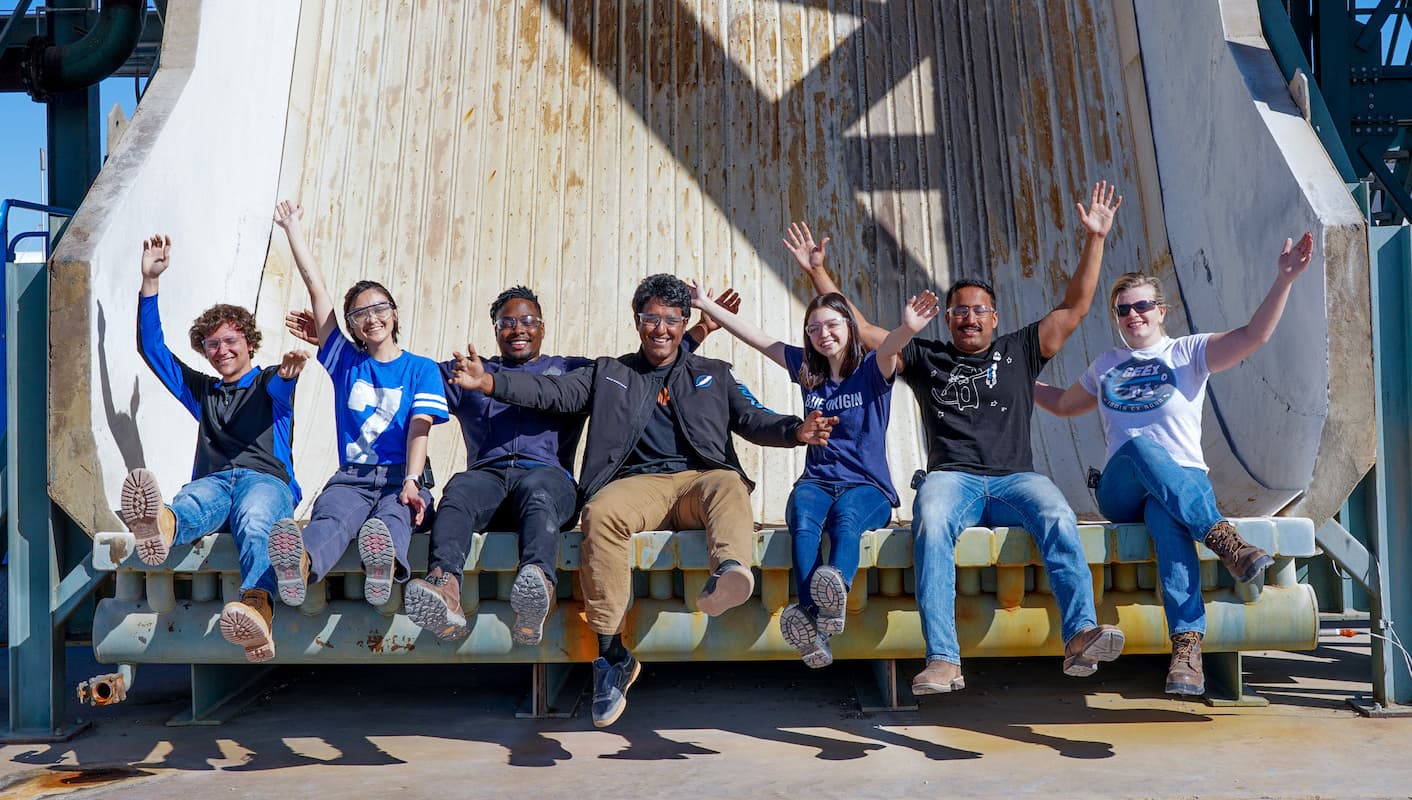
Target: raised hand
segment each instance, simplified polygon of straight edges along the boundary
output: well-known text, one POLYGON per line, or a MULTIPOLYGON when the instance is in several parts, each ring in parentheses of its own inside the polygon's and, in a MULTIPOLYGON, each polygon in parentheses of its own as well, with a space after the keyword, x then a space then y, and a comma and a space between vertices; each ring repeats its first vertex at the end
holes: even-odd
POLYGON ((1287 238, 1278 261, 1279 276, 1292 280, 1300 275, 1308 265, 1311 259, 1313 250, 1313 241, 1312 234, 1306 230, 1296 244, 1287 238))
POLYGON ((1101 180, 1093 186, 1089 206, 1086 210, 1081 203, 1076 203, 1082 225, 1089 233, 1099 236, 1106 236, 1111 229, 1115 214, 1121 203, 1121 195, 1115 196, 1115 186, 1101 180))
POLYGON ((170 238, 161 234, 157 234, 149 239, 143 241, 143 251, 141 265, 142 276, 146 279, 156 279, 170 266, 170 238))
POLYGON ((937 316, 941 310, 939 301, 935 293, 929 290, 925 290, 918 295, 911 297, 904 309, 902 323, 905 328, 914 334, 919 332, 937 316))
POLYGON ((821 411, 813 410, 804 420, 796 430, 796 438, 802 443, 808 445, 826 445, 828 441, 832 430, 839 420, 838 416, 824 417, 821 411))
POLYGON ((298 227, 303 214, 302 205, 292 203, 287 200, 281 200, 275 207, 273 218, 274 223, 287 232, 298 227))
POLYGON ((297 378, 310 357, 310 352, 303 350, 293 350, 284 354, 277 374, 283 379, 290 380, 297 378))
POLYGON ((826 237, 816 245, 811 233, 806 223, 798 222, 790 225, 783 243, 792 254, 806 274, 812 275, 823 268, 826 258, 826 247, 832 237, 826 237))
POLYGON ((703 301, 710 298, 711 294, 702 290, 702 289, 693 278, 688 278, 683 281, 687 288, 692 306, 699 309, 702 305, 703 301))
POLYGON ((317 347, 321 344, 318 338, 317 327, 311 311, 305 309, 286 313, 285 320, 286 330, 300 340, 317 347))
MULTIPOLYGON (((712 299, 718 305, 733 314, 738 313, 741 303, 741 298, 734 289, 726 288, 719 299, 714 297, 714 290, 707 290, 706 297, 712 299)), ((708 334, 721 328, 721 324, 709 315, 703 312, 700 319, 700 323, 708 334)))
POLYGON ((426 504, 417 485, 410 480, 403 482, 399 500, 402 504, 408 506, 412 513, 413 518, 412 523, 414 529, 422 523, 425 514, 426 504))
POLYGON ((494 385, 489 379, 481 361, 472 345, 468 343, 466 355, 459 352, 453 352, 453 361, 452 374, 447 382, 465 390, 478 390, 489 395, 494 385))

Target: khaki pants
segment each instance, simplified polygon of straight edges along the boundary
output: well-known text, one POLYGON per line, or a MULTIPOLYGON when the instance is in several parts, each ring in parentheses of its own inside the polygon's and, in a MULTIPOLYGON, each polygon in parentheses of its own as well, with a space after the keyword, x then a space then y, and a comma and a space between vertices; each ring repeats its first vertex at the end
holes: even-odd
POLYGON ((581 548, 580 576, 589 627, 597 634, 621 633, 632 593, 631 578, 632 536, 640 531, 705 529, 712 569, 724 561, 733 559, 748 567, 753 559, 753 518, 747 485, 735 471, 718 469, 630 476, 610 482, 583 507, 581 522, 584 535, 581 548))

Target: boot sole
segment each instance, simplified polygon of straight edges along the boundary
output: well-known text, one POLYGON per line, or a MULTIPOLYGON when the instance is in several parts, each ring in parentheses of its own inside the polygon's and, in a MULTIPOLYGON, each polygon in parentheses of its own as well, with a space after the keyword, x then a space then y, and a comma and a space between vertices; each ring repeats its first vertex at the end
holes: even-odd
POLYGON ((1204 684, 1192 684, 1168 681, 1165 687, 1165 693, 1173 695, 1188 696, 1201 696, 1205 694, 1204 684))
POLYGON ((921 683, 915 682, 912 685, 912 693, 915 695, 928 695, 948 693, 961 690, 965 688, 965 681, 963 676, 957 678, 948 684, 925 682, 921 683))
POLYGON ((257 663, 274 659, 275 650, 268 626, 255 610, 241 603, 228 603, 219 617, 219 625, 223 638, 229 643, 243 648, 248 662, 257 663))
POLYGON ((283 519, 276 522, 271 528, 267 547, 270 564, 275 573, 280 600, 287 605, 298 606, 304 603, 307 594, 306 577, 301 570, 305 551, 300 528, 293 520, 283 519))
POLYGON ((154 474, 147 469, 135 469, 125 478, 121 490, 120 512, 124 522, 134 535, 136 553, 143 564, 151 566, 161 565, 167 560, 170 550, 170 545, 161 532, 158 518, 163 508, 163 501, 154 474))
POLYGON ((799 653, 803 661, 808 667, 817 669, 830 665, 833 661, 831 650, 820 645, 816 632, 817 628, 811 622, 806 614, 796 606, 790 606, 781 614, 779 623, 781 634, 785 641, 799 653))
POLYGON ((602 718, 593 718, 593 725, 600 728, 610 726, 619 719, 626 708, 626 695, 628 691, 640 675, 641 667, 641 661, 635 661, 632 674, 621 690, 622 701, 606 715, 602 718))
POLYGON ((1072 656, 1065 656, 1063 670, 1066 675, 1077 677, 1086 677, 1096 673, 1099 662, 1110 662, 1117 659, 1121 654, 1125 641, 1122 631, 1118 629, 1110 629, 1102 632, 1079 653, 1072 656))
POLYGON ((819 609, 815 623, 818 632, 826 636, 833 636, 841 634, 845 627, 845 616, 847 605, 848 590, 841 574, 836 568, 825 566, 817 569, 810 580, 810 592, 819 609))
POLYGON ((1251 564, 1242 575, 1237 576, 1233 574, 1233 578, 1238 582, 1242 584, 1247 584, 1263 574, 1264 570, 1273 565, 1274 559, 1267 553, 1262 553, 1262 555, 1251 564))
POLYGON ((709 594, 704 593, 698 596, 697 605, 700 610, 713 617, 718 616, 726 611, 743 603, 752 595, 754 587, 753 576, 747 568, 729 570, 717 577, 714 591, 709 594))
POLYGON ((369 604, 380 607, 386 604, 390 599, 396 553, 387 525, 379 518, 368 519, 360 528, 357 537, 358 551, 365 571, 364 598, 369 604))
POLYGON ((510 605, 515 614, 515 618, 511 633, 514 642, 530 646, 538 645, 542 641, 543 627, 548 614, 551 598, 542 573, 538 567, 530 565, 521 569, 512 585, 510 595, 510 605))
POLYGON ((421 628, 431 632, 441 641, 454 641, 464 638, 468 633, 465 617, 449 606, 436 588, 422 580, 416 579, 408 582, 404 596, 404 612, 410 620, 421 628))

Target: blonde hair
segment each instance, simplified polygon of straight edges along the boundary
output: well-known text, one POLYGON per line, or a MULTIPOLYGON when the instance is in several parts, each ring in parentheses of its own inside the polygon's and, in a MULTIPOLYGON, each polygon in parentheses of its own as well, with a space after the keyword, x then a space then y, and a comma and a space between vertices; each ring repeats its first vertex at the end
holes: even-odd
MULTIPOLYGON (((1117 318, 1115 309, 1118 296, 1125 291, 1145 286, 1151 287, 1153 292, 1153 298, 1161 307, 1166 305, 1161 283, 1157 277, 1134 272, 1128 272, 1120 276, 1115 282, 1110 292, 1108 311, 1113 317, 1113 323, 1118 327, 1121 338, 1121 321, 1117 318)), ((1165 326, 1159 323, 1158 326, 1165 335, 1165 326)))

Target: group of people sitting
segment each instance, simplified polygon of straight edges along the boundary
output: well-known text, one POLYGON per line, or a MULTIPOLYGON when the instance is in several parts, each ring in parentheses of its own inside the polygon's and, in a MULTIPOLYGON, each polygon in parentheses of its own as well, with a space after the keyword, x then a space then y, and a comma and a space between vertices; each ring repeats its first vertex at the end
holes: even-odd
POLYGON ((916 600, 926 645, 926 666, 911 683, 917 695, 964 689, 955 613, 955 550, 959 533, 972 525, 1022 527, 1035 539, 1061 619, 1065 674, 1085 677, 1122 653, 1122 630, 1099 623, 1075 515, 1054 482, 1033 470, 1030 429, 1034 404, 1063 417, 1099 410, 1109 448, 1096 499, 1110 521, 1146 523, 1153 539, 1172 648, 1166 691, 1187 696, 1205 692, 1200 652, 1205 620, 1195 542, 1210 547, 1237 581, 1253 581, 1273 559, 1242 539, 1217 508, 1200 447, 1201 410, 1209 373, 1234 366, 1268 340, 1314 247, 1309 233, 1283 247, 1273 285, 1247 325, 1226 332, 1169 338, 1163 328, 1167 307, 1157 278, 1128 272, 1114 284, 1107 307, 1121 339, 1065 391, 1037 379, 1089 311, 1120 196, 1100 182, 1076 211, 1087 238, 1062 300, 1040 320, 1000 336, 995 291, 984 280, 958 279, 940 299, 928 290, 908 299, 892 331, 869 323, 824 269, 828 238, 816 243, 806 224, 791 225, 783 241, 816 291, 803 317, 802 346, 781 341, 737 316, 740 297, 730 290, 719 297, 671 274, 650 275, 637 286, 630 303, 640 348, 627 356, 590 358, 541 354, 546 321, 535 293, 516 285, 489 305, 499 355, 482 360, 471 346, 440 364, 398 346, 399 306, 381 283, 359 280, 343 296, 344 331, 301 229, 302 208, 284 201, 274 211, 310 296, 311 310, 289 313, 286 326, 314 346, 334 385, 339 467, 316 499, 307 526, 291 519, 301 496, 291 461, 294 385, 310 354, 292 350, 272 369, 252 365, 262 337, 249 310, 216 304, 191 324, 189 342, 219 375, 213 378, 182 363, 165 347, 157 301, 159 279, 170 263, 170 239, 158 235, 144 241, 138 314, 140 351, 150 368, 200 423, 192 480, 166 504, 152 472, 134 469, 123 484, 121 512, 145 564, 162 564, 173 546, 228 529, 239 547, 242 597, 223 608, 219 629, 254 662, 274 658, 273 597, 296 606, 356 540, 368 603, 386 605, 394 582, 405 582, 404 614, 439 638, 453 642, 469 633, 460 598, 463 570, 474 531, 517 530, 520 562, 510 595, 515 642, 536 646, 556 598, 559 534, 578 517, 583 533, 580 572, 585 619, 598 638, 592 715, 600 728, 618 720, 641 667, 621 638, 632 596, 631 537, 646 530, 705 529, 711 570, 694 605, 709 616, 724 614, 753 595, 751 481, 738 460, 731 434, 770 447, 808 446, 805 465, 785 508, 797 598, 779 616, 780 633, 811 668, 831 664, 830 638, 844 632, 862 532, 887 525, 900 501, 885 457, 891 390, 899 374, 914 391, 927 437, 927 465, 913 477, 916 600), (777 414, 763 407, 724 362, 699 354, 707 334, 722 327, 778 365, 800 389, 805 417, 777 414), (458 419, 467 450, 467 467, 448 481, 433 515, 427 454, 428 430, 452 416, 458 419), (406 555, 411 533, 430 521, 428 573, 413 579, 406 555), (938 315, 944 318, 950 341, 915 338, 938 315), (586 419, 589 430, 576 483, 573 461, 586 419))

